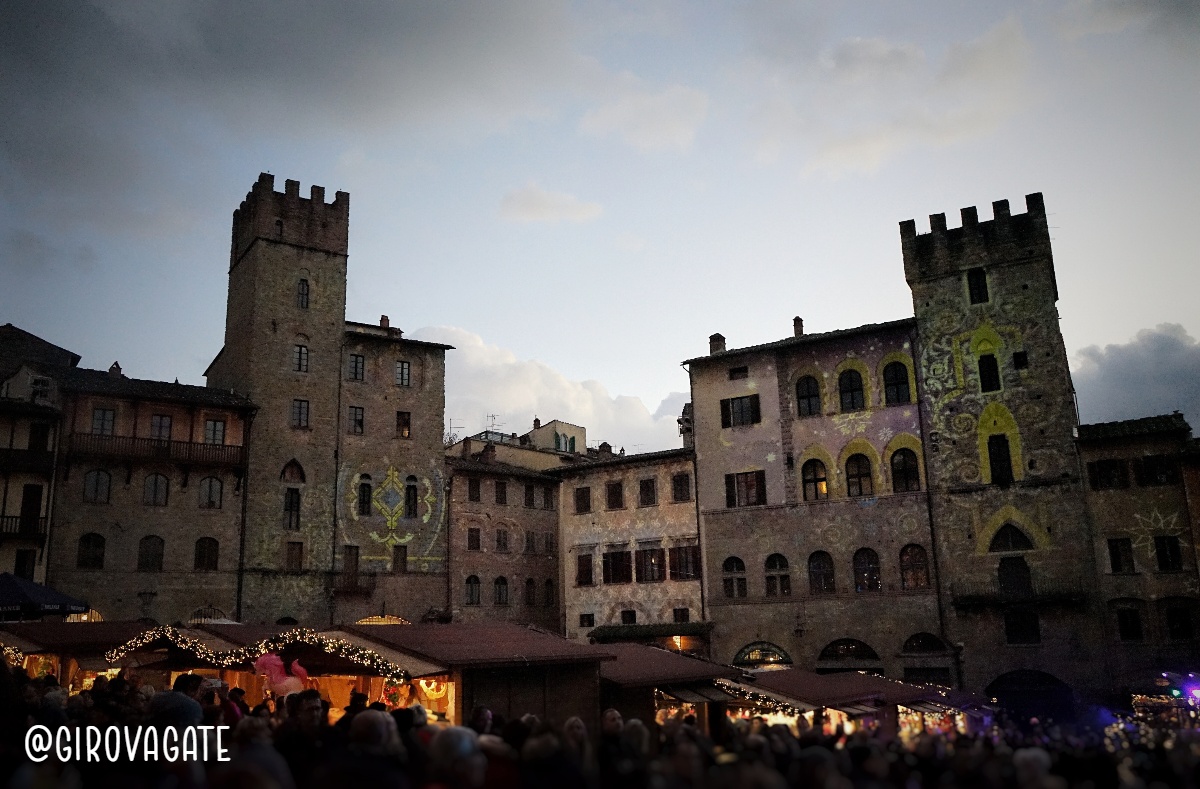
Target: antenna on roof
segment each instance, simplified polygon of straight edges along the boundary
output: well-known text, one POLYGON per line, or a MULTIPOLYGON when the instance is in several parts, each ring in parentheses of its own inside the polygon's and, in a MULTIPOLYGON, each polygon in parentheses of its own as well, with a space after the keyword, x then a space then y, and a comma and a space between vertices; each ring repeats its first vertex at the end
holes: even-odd
POLYGON ((505 423, 497 421, 500 415, 498 414, 487 414, 485 415, 489 422, 488 430, 493 432, 496 428, 504 426, 505 423))

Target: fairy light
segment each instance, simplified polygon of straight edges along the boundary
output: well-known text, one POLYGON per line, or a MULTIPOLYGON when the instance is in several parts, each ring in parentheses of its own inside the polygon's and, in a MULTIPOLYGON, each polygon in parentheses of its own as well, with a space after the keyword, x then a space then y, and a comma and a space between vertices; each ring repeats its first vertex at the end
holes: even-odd
POLYGON ((752 703, 757 707, 766 709, 794 717, 803 715, 806 711, 776 699, 747 689, 739 685, 718 679, 717 684, 725 691, 735 697, 752 703))
POLYGON ((0 645, 4 658, 10 665, 20 665, 24 663, 26 656, 22 651, 14 647, 7 645, 0 645))
POLYGON ((161 639, 165 639, 175 646, 221 668, 230 668, 251 663, 266 652, 277 652, 293 644, 302 644, 319 648, 325 653, 346 659, 371 669, 381 676, 393 681, 402 683, 410 680, 409 673, 373 650, 356 645, 344 639, 328 637, 307 628, 294 628, 250 645, 227 651, 218 651, 170 626, 158 626, 105 653, 105 660, 111 664, 118 663, 131 654, 161 639))

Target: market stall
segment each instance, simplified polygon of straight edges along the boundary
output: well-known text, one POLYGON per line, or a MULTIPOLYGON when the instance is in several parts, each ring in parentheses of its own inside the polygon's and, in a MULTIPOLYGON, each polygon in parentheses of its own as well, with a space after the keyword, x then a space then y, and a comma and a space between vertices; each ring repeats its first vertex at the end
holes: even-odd
POLYGON ((22 666, 31 677, 55 676, 63 687, 72 693, 90 687, 97 675, 104 674, 115 675, 116 671, 105 658, 105 653, 127 642, 147 630, 147 626, 139 622, 98 622, 78 623, 56 622, 16 622, 0 624, 0 641, 7 663, 22 666))

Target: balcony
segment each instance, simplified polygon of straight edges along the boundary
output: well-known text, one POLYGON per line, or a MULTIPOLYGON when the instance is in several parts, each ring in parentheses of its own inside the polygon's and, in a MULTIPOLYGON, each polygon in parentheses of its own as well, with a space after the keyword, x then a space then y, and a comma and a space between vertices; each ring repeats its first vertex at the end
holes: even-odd
POLYGON ((952 583, 950 588, 952 603, 958 609, 1001 607, 1017 604, 1074 606, 1083 604, 1087 599, 1082 582, 1076 578, 1035 581, 1025 588, 1002 588, 998 581, 971 583, 952 583))
POLYGON ((27 472, 48 475, 53 471, 54 456, 52 452, 47 450, 35 450, 2 448, 0 452, 0 469, 10 472, 27 472))
POLYGON ((25 540, 36 541, 39 545, 44 542, 47 531, 47 519, 17 515, 0 517, 0 542, 7 540, 25 540))
POLYGON ((246 455, 244 446, 234 446, 95 434, 77 433, 70 436, 70 453, 75 456, 165 461, 175 463, 214 466, 241 466, 245 464, 246 455))
POLYGON ((375 591, 377 579, 377 572, 362 572, 354 573, 342 571, 329 573, 328 586, 329 590, 335 595, 354 596, 371 596, 375 591))

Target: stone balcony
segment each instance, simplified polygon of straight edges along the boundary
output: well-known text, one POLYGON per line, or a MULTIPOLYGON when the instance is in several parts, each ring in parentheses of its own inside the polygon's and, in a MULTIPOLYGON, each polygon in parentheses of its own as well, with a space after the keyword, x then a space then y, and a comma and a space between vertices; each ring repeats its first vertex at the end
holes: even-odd
POLYGON ((244 466, 246 461, 245 446, 224 445, 85 433, 75 433, 70 436, 69 451, 72 456, 81 457, 114 458, 126 460, 146 460, 210 466, 244 466))

